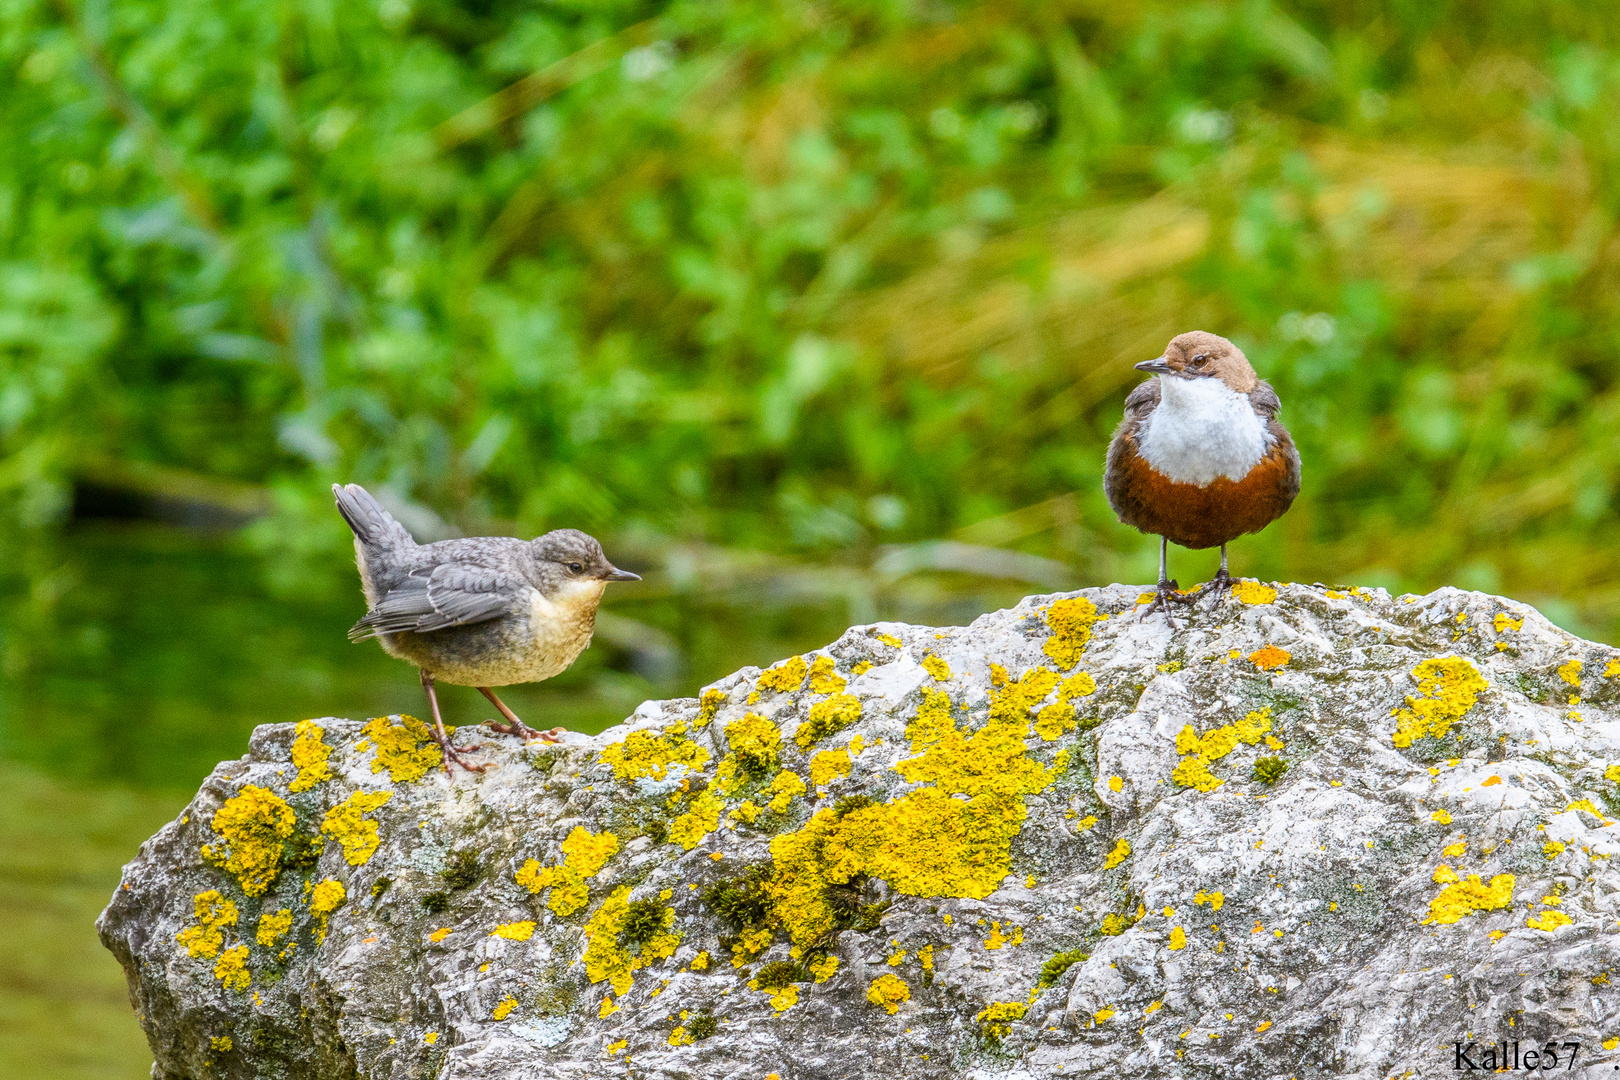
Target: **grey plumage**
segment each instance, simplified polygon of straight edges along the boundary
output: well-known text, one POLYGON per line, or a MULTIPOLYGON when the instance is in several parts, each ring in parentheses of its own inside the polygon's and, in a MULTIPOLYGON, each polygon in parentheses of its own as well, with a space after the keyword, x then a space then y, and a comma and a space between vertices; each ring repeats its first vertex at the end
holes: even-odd
POLYGON ((558 529, 530 541, 504 537, 454 539, 421 545, 362 487, 352 484, 333 488, 339 511, 354 533, 357 564, 369 610, 348 632, 352 641, 376 638, 386 651, 419 667, 437 720, 437 702, 431 686, 435 680, 479 687, 521 733, 527 730, 488 688, 549 678, 567 668, 592 639, 596 611, 607 582, 640 579, 613 566, 594 537, 574 529, 558 529))

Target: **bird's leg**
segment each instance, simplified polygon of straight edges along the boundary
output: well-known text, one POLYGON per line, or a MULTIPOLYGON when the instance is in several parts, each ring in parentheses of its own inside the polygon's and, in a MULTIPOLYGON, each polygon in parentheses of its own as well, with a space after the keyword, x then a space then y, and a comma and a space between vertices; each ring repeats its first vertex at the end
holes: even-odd
POLYGON ((1222 543, 1220 567, 1215 576, 1196 591, 1193 595, 1195 600, 1200 599, 1206 593, 1213 593, 1217 595, 1232 588, 1234 581, 1228 570, 1228 558, 1227 545, 1222 543))
POLYGON ((489 722, 490 728, 497 732, 516 735, 527 741, 536 738, 553 743, 562 741, 557 735, 562 729, 558 728, 545 732, 538 731, 527 726, 508 708, 490 688, 481 686, 477 688, 508 720, 508 724, 489 722))
POLYGON ((1174 629, 1174 622, 1170 615, 1170 604, 1175 603, 1191 604, 1194 598, 1177 593, 1178 583, 1167 576, 1167 538, 1161 536, 1159 578, 1155 598, 1140 617, 1144 619, 1156 610, 1163 610, 1168 624, 1174 629))
MULTIPOLYGON (((443 766, 447 774, 452 776, 449 762, 453 761, 470 772, 483 772, 486 766, 468 764, 452 746, 449 736, 444 727, 438 701, 436 695, 433 676, 424 669, 420 669, 421 682, 429 702, 433 723, 433 737, 440 747, 444 755, 443 766)), ((467 748, 471 751, 479 748, 475 746, 467 748)))

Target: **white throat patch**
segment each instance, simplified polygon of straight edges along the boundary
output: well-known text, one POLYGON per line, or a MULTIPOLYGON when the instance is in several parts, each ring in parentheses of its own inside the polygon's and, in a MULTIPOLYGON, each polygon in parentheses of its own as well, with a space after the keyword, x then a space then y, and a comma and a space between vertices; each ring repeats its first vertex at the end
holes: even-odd
POLYGON ((1206 486, 1221 476, 1240 481, 1264 456, 1273 441, 1264 421, 1254 410, 1248 396, 1234 391, 1217 378, 1160 377, 1161 400, 1144 422, 1137 437, 1138 452, 1157 471, 1176 482, 1206 486))

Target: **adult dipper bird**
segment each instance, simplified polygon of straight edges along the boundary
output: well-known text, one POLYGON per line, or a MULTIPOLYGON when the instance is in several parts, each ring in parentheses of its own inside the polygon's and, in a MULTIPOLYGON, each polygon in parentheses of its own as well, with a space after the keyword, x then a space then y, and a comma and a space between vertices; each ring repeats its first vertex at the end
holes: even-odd
POLYGON ((1157 377, 1136 387, 1125 400, 1124 417, 1114 434, 1108 452, 1103 488, 1121 521, 1161 538, 1159 579, 1155 599, 1143 616, 1162 608, 1168 620, 1170 602, 1194 603, 1205 590, 1228 589, 1227 543, 1243 534, 1259 530, 1285 513, 1300 490, 1301 461, 1288 431, 1275 419, 1281 402, 1273 388, 1257 376, 1242 351, 1225 338, 1199 330, 1173 337, 1162 356, 1133 365, 1157 377), (1193 548, 1221 547, 1221 566, 1214 580, 1191 595, 1181 595, 1166 573, 1167 543, 1193 548))
POLYGON ((495 731, 556 742, 555 732, 539 733, 525 726, 490 687, 545 680, 565 670, 590 643, 598 607, 607 582, 640 580, 639 576, 611 565, 597 540, 578 530, 560 528, 531 541, 502 537, 465 538, 420 545, 363 487, 333 485, 338 509, 354 533, 357 562, 369 612, 348 631, 352 642, 376 637, 386 652, 417 665, 434 721, 434 736, 444 752, 447 773, 450 759, 475 772, 484 767, 468 765, 452 747, 445 731, 434 687, 436 680, 475 687, 507 718, 507 725, 491 724, 495 731))

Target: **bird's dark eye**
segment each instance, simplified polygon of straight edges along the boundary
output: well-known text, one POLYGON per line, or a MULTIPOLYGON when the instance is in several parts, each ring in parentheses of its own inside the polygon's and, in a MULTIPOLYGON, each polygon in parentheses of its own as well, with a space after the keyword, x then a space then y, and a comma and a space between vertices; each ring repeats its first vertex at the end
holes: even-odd
POLYGON ((1194 366, 1203 366, 1207 361, 1208 357, 1204 354, 1198 354, 1193 357, 1192 362, 1194 366))
POLYGON ((577 562, 572 562, 568 564, 570 571, 576 574, 582 572, 583 566, 577 562))

